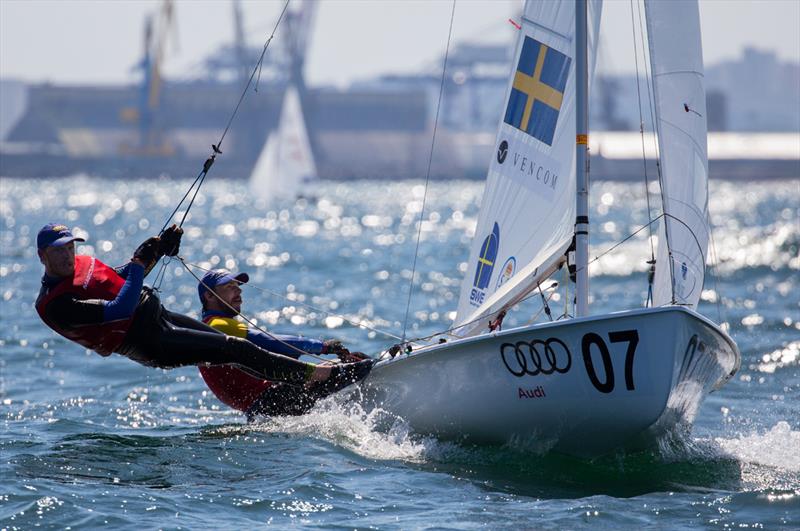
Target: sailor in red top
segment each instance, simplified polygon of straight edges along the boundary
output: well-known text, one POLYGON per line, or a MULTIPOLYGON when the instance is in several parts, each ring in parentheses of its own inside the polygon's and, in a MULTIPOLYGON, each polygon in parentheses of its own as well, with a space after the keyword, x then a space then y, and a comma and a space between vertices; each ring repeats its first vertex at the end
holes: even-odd
POLYGON ((313 382, 330 393, 352 383, 357 375, 354 367, 338 367, 318 366, 265 350, 243 338, 229 337, 189 317, 165 310, 154 291, 143 286, 143 279, 161 257, 177 255, 183 230, 174 225, 163 232, 161 236, 150 238, 137 248, 129 264, 115 270, 93 257, 75 255, 75 241, 85 241, 74 236, 66 226, 52 223, 42 228, 37 237, 38 256, 45 267, 41 290, 36 302, 36 309, 45 324, 63 336, 105 356, 115 352, 147 366, 166 368, 204 364, 214 365, 235 364, 261 377, 301 386, 313 382))
MULTIPOLYGON (((241 337, 267 350, 297 359, 303 354, 335 354, 345 361, 363 361, 367 358, 363 354, 351 353, 337 340, 322 341, 295 336, 266 333, 237 319, 243 302, 240 285, 250 281, 247 273, 234 274, 224 269, 208 271, 198 285, 198 293, 202 306, 204 323, 229 336, 241 337)), ((209 388, 225 404, 246 413, 250 419, 258 415, 279 416, 305 414, 324 393, 317 386, 299 387, 256 377, 242 370, 228 366, 201 366, 199 370, 209 388)), ((366 360, 365 365, 372 363, 366 360)))

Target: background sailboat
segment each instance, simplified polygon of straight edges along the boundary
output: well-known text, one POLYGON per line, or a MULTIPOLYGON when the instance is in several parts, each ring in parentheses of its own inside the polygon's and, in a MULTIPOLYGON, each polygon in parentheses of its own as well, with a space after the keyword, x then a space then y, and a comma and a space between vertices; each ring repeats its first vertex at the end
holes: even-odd
POLYGON ((253 194, 262 199, 289 199, 300 195, 304 186, 317 178, 317 170, 308 136, 297 89, 290 84, 285 91, 278 127, 270 134, 252 171, 250 179, 250 187, 253 194))
POLYGON ((588 300, 586 250, 581 251, 580 237, 589 226, 578 177, 588 168, 579 162, 587 141, 579 119, 587 114, 581 105, 594 63, 601 3, 580 1, 526 2, 505 105, 496 141, 497 152, 489 167, 487 183, 451 341, 397 356, 385 355, 364 383, 368 399, 405 419, 416 430, 449 438, 498 443, 519 442, 574 454, 595 455, 620 447, 648 445, 677 426, 690 426, 703 396, 725 383, 739 367, 740 355, 735 343, 717 325, 694 311, 702 288, 708 237, 706 130, 697 2, 645 2, 656 91, 656 110, 662 161, 663 218, 654 285, 654 307, 597 316, 586 316, 580 305, 588 300), (498 320, 568 261, 577 269, 576 318, 494 332, 498 320), (576 258, 570 259, 574 235, 577 240, 576 258))

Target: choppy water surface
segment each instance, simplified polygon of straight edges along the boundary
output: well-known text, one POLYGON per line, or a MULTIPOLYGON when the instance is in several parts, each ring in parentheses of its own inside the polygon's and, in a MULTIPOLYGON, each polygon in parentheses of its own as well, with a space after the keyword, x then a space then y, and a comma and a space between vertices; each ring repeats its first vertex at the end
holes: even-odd
MULTIPOLYGON (((800 527, 800 260, 799 183, 712 183, 711 208, 715 229, 716 281, 708 278, 701 312, 727 323, 744 356, 741 370, 734 380, 704 403, 690 439, 667 444, 658 452, 611 456, 591 461, 506 448, 461 446, 415 435, 399 422, 391 430, 379 429, 380 412, 365 413, 358 406, 329 398, 308 415, 251 425, 216 401, 193 368, 164 371, 145 368, 118 356, 104 359, 60 338, 40 324, 32 306, 42 272, 34 249, 36 232, 47 221, 64 221, 88 239, 79 249, 114 265, 125 262, 139 242, 158 231, 186 183, 153 180, 129 183, 81 178, 57 181, 3 180, 0 198, 0 346, 0 528, 102 526, 137 528, 230 528, 264 524, 388 528, 579 528, 800 527)), ((270 207, 252 200, 243 182, 210 181, 189 216, 182 254, 196 265, 238 268, 251 273, 244 309, 273 330, 324 338, 339 337, 358 349, 373 353, 392 344, 392 338, 347 324, 355 318, 376 329, 401 333, 422 194, 420 183, 324 183, 306 200, 270 207)), ((409 328, 412 336, 446 329, 454 311, 482 189, 480 182, 433 183, 429 192, 409 328)), ((592 265, 593 313, 638 306, 646 294, 647 231, 592 265)), ((647 221, 642 185, 602 183, 594 185, 592 252, 594 257, 647 221)), ((161 286, 165 304, 173 310, 197 313, 195 279, 173 260, 161 286)), ((523 322, 538 309, 534 304, 517 322, 523 322)))

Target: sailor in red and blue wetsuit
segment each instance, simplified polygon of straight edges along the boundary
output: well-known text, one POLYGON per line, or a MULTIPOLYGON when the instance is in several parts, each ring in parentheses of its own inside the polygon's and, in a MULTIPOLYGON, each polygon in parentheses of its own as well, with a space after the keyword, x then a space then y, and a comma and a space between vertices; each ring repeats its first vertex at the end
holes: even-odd
MULTIPOLYGON (((234 274, 224 269, 208 271, 198 285, 198 293, 202 306, 204 323, 229 336, 243 338, 267 350, 297 359, 304 354, 335 354, 343 361, 369 364, 364 355, 359 353, 351 353, 337 340, 323 341, 296 336, 269 334, 251 327, 236 317, 240 314, 243 300, 240 285, 250 281, 247 273, 234 274)), ((230 407, 245 412, 250 419, 259 415, 280 416, 305 414, 316 401, 327 393, 317 385, 298 387, 279 382, 273 382, 238 368, 227 366, 200 366, 199 370, 209 388, 224 403, 230 407)))
POLYGON ((369 369, 351 364, 339 367, 320 366, 302 362, 287 356, 270 352, 242 338, 227 336, 200 322, 183 315, 165 310, 153 290, 143 286, 143 279, 161 257, 177 255, 183 230, 173 225, 157 237, 150 238, 137 248, 129 264, 115 270, 94 257, 75 255, 75 242, 84 240, 74 236, 66 226, 52 223, 40 229, 37 238, 38 255, 45 268, 41 289, 36 302, 36 309, 44 323, 61 335, 104 356, 116 352, 147 366, 166 368, 205 364, 212 365, 235 364, 262 377, 299 386, 310 383, 327 392, 333 392, 365 376, 369 369))

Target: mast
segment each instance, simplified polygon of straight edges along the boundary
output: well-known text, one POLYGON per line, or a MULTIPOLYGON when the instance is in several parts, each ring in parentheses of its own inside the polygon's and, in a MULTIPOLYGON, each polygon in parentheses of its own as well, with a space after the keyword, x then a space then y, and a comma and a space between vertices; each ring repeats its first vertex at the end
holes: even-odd
POLYGON ((588 316, 588 243, 589 235, 588 200, 589 186, 588 163, 588 71, 587 48, 587 0, 576 0, 576 190, 575 254, 576 262, 576 317, 588 316))

